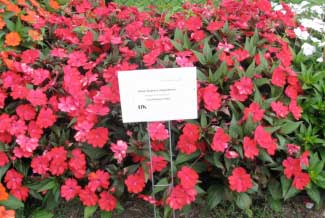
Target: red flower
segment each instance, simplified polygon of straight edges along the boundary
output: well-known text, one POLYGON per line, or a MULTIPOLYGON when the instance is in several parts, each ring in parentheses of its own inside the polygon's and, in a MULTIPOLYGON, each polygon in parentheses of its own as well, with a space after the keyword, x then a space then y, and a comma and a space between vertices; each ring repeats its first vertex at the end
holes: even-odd
POLYGON ((176 185, 172 190, 166 201, 167 204, 174 210, 182 209, 185 206, 189 204, 195 200, 197 193, 195 189, 185 189, 180 185, 176 185))
POLYGON ((22 52, 21 57, 21 61, 24 63, 29 64, 33 64, 40 56, 40 51, 36 49, 29 49, 22 52))
POLYGON ((82 201, 84 206, 94 206, 96 205, 98 200, 98 195, 97 197, 96 193, 92 192, 89 188, 90 187, 85 187, 85 189, 80 190, 79 195, 80 200, 82 201))
POLYGON ((27 187, 23 186, 20 186, 16 187, 17 188, 11 190, 10 193, 12 195, 18 199, 22 201, 26 201, 27 198, 29 194, 29 189, 27 187))
POLYGON ((231 52, 231 56, 232 55, 236 58, 238 62, 240 62, 250 57, 250 55, 248 51, 240 48, 241 49, 234 50, 236 51, 231 52))
POLYGON ((241 167, 237 167, 232 171, 232 175, 228 178, 230 186, 230 189, 237 192, 245 192, 251 188, 252 188, 253 185, 252 180, 249 174, 248 175, 245 169, 241 167))
POLYGON ((21 146, 19 147, 23 150, 21 151, 32 152, 38 147, 38 139, 26 137, 25 135, 19 135, 16 139, 17 144, 21 146))
POLYGON ((161 141, 153 141, 151 142, 152 150, 157 152, 158 151, 164 151, 165 149, 165 142, 161 141))
POLYGON ((213 21, 215 22, 210 22, 208 26, 207 25, 207 30, 211 32, 212 33, 213 33, 218 30, 222 28, 224 25, 224 21, 213 21))
POLYGON ((284 118, 288 115, 289 111, 287 106, 285 106, 282 102, 278 101, 279 102, 272 102, 271 105, 272 110, 275 112, 278 118, 284 118))
POLYGON ((264 130, 265 129, 261 126, 258 126, 255 131, 254 134, 254 138, 259 145, 267 151, 270 155, 274 155, 277 148, 276 140, 272 138, 270 134, 264 130))
POLYGON ((53 125, 56 121, 56 116, 50 108, 45 108, 43 107, 38 115, 36 122, 37 125, 42 128, 47 128, 53 125))
POLYGON ((143 56, 143 61, 146 67, 149 67, 156 63, 156 62, 158 58, 161 53, 160 49, 157 49, 153 50, 149 53, 143 56))
POLYGON ((81 189, 81 187, 80 187, 75 179, 74 179, 69 178, 65 180, 65 184, 61 186, 61 193, 60 193, 62 198, 63 198, 67 201, 68 201, 74 198, 79 195, 79 193, 81 189))
POLYGON ((287 159, 282 162, 282 164, 284 168, 284 172, 285 176, 289 179, 293 176, 294 176, 300 173, 301 171, 300 159, 295 159, 291 157, 288 157, 287 159))
POLYGON ((202 26, 202 21, 200 17, 196 16, 192 17, 191 17, 186 21, 185 25, 186 29, 191 31, 195 31, 201 28, 202 26))
POLYGON ((43 90, 37 89, 35 90, 29 90, 27 97, 27 100, 30 101, 33 106, 41 106, 46 104, 47 103, 47 99, 46 95, 41 91, 43 90))
POLYGON ((235 82, 230 88, 230 93, 231 97, 233 100, 244 101, 248 98, 249 95, 253 93, 253 83, 251 79, 251 78, 246 77, 242 77, 239 81, 235 82))
POLYGON ((285 69, 280 65, 279 67, 275 68, 273 72, 272 77, 271 83, 276 86, 281 87, 283 87, 286 83, 286 79, 287 75, 285 69))
POLYGON ((87 62, 87 58, 84 52, 78 51, 76 51, 71 53, 70 52, 69 57, 68 64, 74 67, 79 67, 85 65, 87 62))
POLYGON ((249 107, 244 109, 244 115, 242 119, 243 120, 247 120, 250 114, 252 117, 253 122, 258 122, 262 120, 263 119, 265 110, 261 109, 259 104, 255 102, 252 102, 249 107))
POLYGON ((309 165, 309 161, 308 156, 309 158, 310 152, 308 151, 307 151, 303 152, 304 153, 300 156, 300 160, 301 166, 303 166, 308 167, 309 165))
POLYGON ((71 152, 71 157, 68 164, 69 166, 69 168, 72 172, 75 178, 82 178, 85 176, 86 170, 86 158, 84 154, 82 153, 81 149, 77 148, 71 152))
POLYGON ((257 147, 256 142, 255 140, 248 137, 244 137, 243 143, 244 153, 245 157, 252 159, 254 159, 257 155, 258 157, 259 151, 257 147))
POLYGON ((117 140, 117 143, 116 144, 114 143, 111 144, 111 150, 112 150, 114 154, 114 158, 119 162, 117 163, 122 163, 123 160, 126 156, 127 149, 128 147, 127 143, 122 140, 117 140))
POLYGON ((303 190, 310 182, 310 178, 308 174, 303 172, 300 172, 296 174, 293 181, 293 185, 296 189, 300 190, 303 190))
POLYGON ((34 119, 36 114, 34 107, 30 106, 32 105, 26 104, 22 104, 24 105, 20 105, 16 108, 16 112, 19 117, 24 120, 28 121, 34 119))
MULTIPOLYGON (((165 159, 164 157, 160 156, 153 156, 152 158, 153 172, 159 172, 166 168, 166 167, 168 163, 165 159)), ((148 167, 150 168, 151 166, 150 162, 147 162, 148 167)))
POLYGON ((214 85, 213 84, 209 84, 207 87, 203 88, 202 89, 202 95, 204 103, 204 107, 209 111, 214 111, 220 108, 221 106, 221 97, 219 93, 217 92, 218 88, 214 85))
POLYGON ((180 180, 180 185, 185 189, 190 189, 194 188, 198 181, 199 176, 198 175, 196 171, 189 167, 185 166, 183 166, 179 172, 178 170, 177 176, 180 180))
POLYGON ((101 127, 97 127, 99 128, 92 129, 87 135, 87 142, 93 146, 93 147, 97 147, 101 148, 105 145, 108 140, 108 136, 109 132, 107 128, 101 127))
POLYGON ((115 209, 117 204, 115 197, 108 192, 103 192, 100 194, 100 198, 98 202, 100 209, 106 211, 111 211, 115 209))
POLYGON ((68 167, 68 165, 66 161, 67 157, 67 152, 62 145, 58 147, 54 147, 51 151, 46 154, 49 158, 51 160, 50 162, 49 171, 50 171, 52 175, 54 175, 58 176, 64 174, 65 171, 68 167))
POLYGON ((129 175, 125 181, 125 183, 128 189, 128 192, 133 193, 138 193, 142 191, 145 186, 145 182, 144 171, 140 168, 135 174, 131 175, 129 175))
POLYGON ((183 129, 183 134, 181 135, 177 144, 177 146, 180 150, 182 152, 186 154, 190 154, 195 152, 197 150, 197 146, 196 144, 199 139, 200 135, 200 131, 198 126, 194 124, 186 123, 183 129))
POLYGON ((89 173, 88 178, 89 182, 87 186, 91 191, 95 192, 99 187, 106 189, 108 188, 110 182, 109 181, 110 177, 109 173, 105 172, 102 170, 96 170, 98 171, 89 173))
POLYGON ((5 152, 1 151, 0 152, 0 167, 4 167, 8 162, 9 164, 9 160, 5 152))
POLYGON ((229 135, 225 133, 223 129, 222 128, 218 128, 214 135, 213 140, 211 145, 212 149, 213 150, 217 152, 224 152, 228 147, 228 143, 229 143, 231 139, 229 135))
POLYGON ((289 109, 292 114, 296 120, 299 120, 301 117, 302 112, 302 108, 300 106, 299 107, 295 101, 291 101, 289 105, 289 109))
POLYGON ((41 156, 35 157, 32 159, 31 166, 33 170, 33 173, 36 173, 41 175, 45 175, 46 173, 49 169, 49 159, 47 155, 45 155, 41 156))
POLYGON ((150 138, 153 140, 161 141, 166 140, 169 136, 168 130, 166 129, 164 124, 160 122, 151 122, 150 124, 149 122, 148 132, 149 130, 150 138))

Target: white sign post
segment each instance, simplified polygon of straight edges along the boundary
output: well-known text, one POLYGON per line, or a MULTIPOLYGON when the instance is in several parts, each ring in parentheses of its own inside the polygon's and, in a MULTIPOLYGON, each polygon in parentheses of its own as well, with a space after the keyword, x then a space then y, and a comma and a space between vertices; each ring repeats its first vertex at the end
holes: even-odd
MULTIPOLYGON (((118 71, 118 77, 123 123, 163 121, 168 121, 169 139, 170 166, 171 180, 171 186, 174 186, 173 157, 173 153, 171 141, 171 120, 197 119, 197 90, 196 67, 187 67, 183 68, 172 68, 156 69, 125 71, 118 71)), ((148 143, 150 158, 151 170, 152 168, 152 151, 149 130, 148 133, 148 143)), ((153 172, 151 173, 152 189, 154 198, 154 190, 157 185, 155 185, 153 172)), ((154 217, 157 218, 156 207, 154 204, 154 217)), ((173 217, 175 218, 175 213, 173 210, 173 217)))

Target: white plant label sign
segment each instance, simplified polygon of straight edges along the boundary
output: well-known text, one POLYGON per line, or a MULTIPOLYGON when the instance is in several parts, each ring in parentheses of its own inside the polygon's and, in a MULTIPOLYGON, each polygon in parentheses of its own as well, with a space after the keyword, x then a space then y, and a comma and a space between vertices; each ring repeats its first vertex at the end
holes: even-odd
POLYGON ((197 117, 197 90, 196 67, 185 67, 183 68, 175 68, 153 69, 144 70, 122 71, 118 71, 118 77, 123 123, 140 122, 163 121, 173 120, 196 119, 197 117))

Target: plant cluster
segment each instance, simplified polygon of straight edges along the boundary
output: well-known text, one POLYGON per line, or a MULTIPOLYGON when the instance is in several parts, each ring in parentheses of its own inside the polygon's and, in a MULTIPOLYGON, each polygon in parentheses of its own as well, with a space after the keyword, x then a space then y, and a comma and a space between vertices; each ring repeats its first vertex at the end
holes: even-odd
MULTIPOLYGON (((19 46, 16 33, 20 36, 21 26, 18 19, 14 30, 7 34, 9 39, 2 42, 0 86, 0 177, 4 193, 10 192, 6 200, 0 203, 17 211, 18 215, 33 213, 32 217, 53 216, 51 212, 62 198, 68 201, 78 197, 85 207, 85 216, 90 216, 99 208, 103 217, 109 217, 114 210, 122 210, 119 200, 129 193, 152 204, 165 207, 164 216, 168 217, 172 210, 184 209, 194 202, 204 198, 208 203, 207 208, 212 209, 222 201, 236 202, 241 209, 249 209, 253 197, 268 194, 274 208, 278 208, 282 199, 288 199, 304 189, 315 199, 316 193, 309 168, 314 165, 309 160, 310 153, 308 148, 294 143, 293 133, 300 127, 302 110, 297 101, 302 89, 297 74, 292 67, 293 54, 291 48, 296 36, 294 30, 297 26, 294 14, 286 4, 282 4, 284 11, 274 11, 268 0, 250 1, 223 0, 217 8, 212 4, 184 4, 184 9, 167 17, 153 9, 143 12, 134 7, 120 6, 115 3, 106 4, 102 1, 74 0, 67 5, 63 15, 48 13, 46 19, 40 19, 44 41, 50 43, 31 46, 19 46), (117 71, 151 68, 168 68, 196 66, 198 74, 198 120, 172 121, 173 131, 169 132, 163 122, 150 123, 147 130, 143 124, 123 125, 121 116, 117 71), (168 137, 172 136, 175 147, 173 168, 176 176, 171 178, 169 166, 168 137), (165 185, 175 178, 175 187, 161 187, 155 191, 155 199, 151 195, 151 171, 159 185, 165 185), (154 156, 152 168, 149 159, 147 131, 149 131, 154 156)), ((6 26, 10 26, 10 20, 5 19, 6 26)))

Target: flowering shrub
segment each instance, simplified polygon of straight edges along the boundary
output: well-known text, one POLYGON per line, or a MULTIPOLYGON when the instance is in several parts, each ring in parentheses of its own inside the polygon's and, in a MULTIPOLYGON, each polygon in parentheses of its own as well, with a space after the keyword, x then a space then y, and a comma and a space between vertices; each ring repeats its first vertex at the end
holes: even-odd
POLYGON ((282 4, 285 12, 273 11, 268 1, 221 1, 220 6, 184 4, 184 11, 173 14, 168 20, 154 10, 142 13, 135 8, 82 0, 71 2, 63 15, 51 14, 44 20, 44 40, 50 40, 51 44, 9 52, 2 56, 0 102, 1 178, 17 208, 22 206, 16 202, 42 202, 42 208, 26 207, 25 214, 29 213, 29 208, 34 209, 33 217, 51 213, 61 197, 68 201, 78 197, 83 204, 89 217, 99 207, 104 216, 121 209, 118 199, 127 192, 152 204, 165 207, 166 216, 173 210, 181 209, 200 198, 206 199, 210 210, 222 201, 235 201, 241 209, 249 208, 252 196, 267 190, 274 206, 279 205, 280 199, 288 199, 301 190, 308 189, 312 183, 307 172, 309 165, 309 153, 305 148, 292 143, 292 133, 299 127, 302 110, 297 103, 297 99, 302 90, 296 73, 291 66, 293 57, 290 46, 295 37, 294 29, 297 25, 289 6, 282 4), (174 132, 169 132, 163 122, 150 123, 148 130, 154 155, 152 169, 149 160, 147 133, 143 124, 122 125, 116 71, 151 68, 180 67, 196 66, 198 70, 198 120, 172 122, 174 132), (162 186, 170 183, 168 136, 173 138, 175 147, 174 156, 175 186, 156 189, 155 198, 151 197, 150 172, 154 173, 155 180, 162 186))

